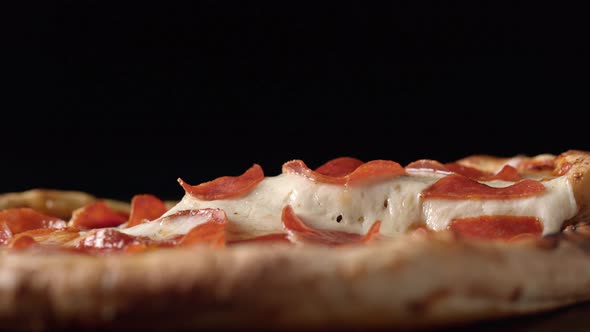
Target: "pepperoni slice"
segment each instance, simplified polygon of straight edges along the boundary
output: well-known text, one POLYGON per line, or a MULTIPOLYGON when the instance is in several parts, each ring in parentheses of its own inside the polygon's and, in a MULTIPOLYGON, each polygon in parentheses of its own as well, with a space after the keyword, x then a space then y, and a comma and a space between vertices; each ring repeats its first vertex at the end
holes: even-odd
POLYGON ((491 173, 457 163, 448 163, 444 165, 434 160, 425 159, 421 160, 415 161, 406 166, 406 169, 428 170, 432 171, 451 172, 462 175, 471 179, 479 181, 485 181, 500 180, 517 182, 522 179, 516 168, 506 165, 496 174, 491 173))
POLYGON ((501 240, 509 240, 525 234, 536 236, 542 235, 542 225, 536 217, 522 216, 487 215, 489 216, 484 216, 456 219, 452 220, 449 227, 454 233, 462 237, 478 239, 492 240, 496 239, 501 240))
POLYGON ((554 169, 553 173, 557 175, 558 176, 560 176, 564 175, 569 172, 570 169, 572 168, 573 164, 569 162, 562 162, 558 164, 558 166, 554 169))
POLYGON ((359 166, 352 172, 344 176, 336 176, 326 175, 316 171, 311 170, 302 160, 292 160, 282 165, 283 173, 288 173, 302 175, 314 181, 324 183, 344 185, 356 185, 388 177, 394 177, 405 174, 405 169, 396 162, 384 160, 374 160, 363 164, 359 166))
POLYGON ((379 233, 381 222, 377 220, 370 228, 366 235, 355 234, 338 231, 317 230, 306 225, 294 212, 291 206, 288 205, 283 208, 282 215, 282 220, 283 226, 291 240, 334 246, 368 242, 376 238, 379 233))
POLYGON ((541 171, 552 171, 555 167, 555 158, 552 156, 546 156, 548 157, 534 158, 526 159, 517 164, 518 169, 524 170, 541 171))
POLYGON ((222 210, 212 209, 203 209, 196 212, 191 211, 194 215, 205 216, 209 218, 206 222, 196 226, 187 233, 177 244, 181 246, 186 246, 200 244, 205 244, 211 247, 224 247, 226 243, 226 239, 225 232, 228 221, 226 215, 222 210))
POLYGON ((10 248, 11 248, 15 250, 22 250, 30 248, 37 245, 37 241, 32 238, 31 236, 25 236, 27 235, 23 236, 20 236, 11 241, 10 248))
POLYGON ((405 169, 399 164, 393 161, 381 160, 374 160, 364 164, 358 168, 348 176, 348 180, 346 184, 351 185, 359 184, 384 178, 395 177, 405 174, 405 169))
POLYGON ((481 181, 501 180, 508 181, 516 182, 521 180, 523 179, 521 175, 519 173, 517 169, 509 165, 505 165, 498 173, 489 177, 482 179, 481 181))
POLYGON ((226 176, 194 186, 189 185, 179 178, 178 181, 187 193, 201 200, 216 200, 237 197, 248 193, 256 187, 256 185, 264 179, 264 174, 262 168, 257 164, 255 164, 240 176, 226 176))
POLYGON ((150 221, 158 218, 165 213, 167 209, 164 202, 158 198, 152 195, 148 194, 144 194, 140 195, 136 195, 132 198, 131 205, 131 210, 129 220, 127 224, 127 228, 135 226, 144 222, 150 221))
MULTIPOLYGON (((201 209, 199 210, 188 210, 182 211, 170 216, 165 220, 159 221, 169 223, 173 222, 179 218, 196 218, 202 221, 205 217, 205 222, 194 227, 185 236, 172 236, 168 238, 160 240, 155 240, 145 237, 126 234, 112 228, 105 228, 92 231, 74 247, 84 252, 92 254, 100 254, 114 251, 118 252, 123 251, 129 253, 143 252, 151 248, 160 248, 184 246, 203 244, 213 247, 223 247, 225 244, 225 228, 228 222, 226 215, 222 210, 216 209, 201 209)), ((181 229, 183 225, 178 225, 181 229)))
POLYGON ((22 236, 27 236, 32 238, 36 241, 43 244, 59 245, 63 244, 78 237, 80 233, 78 229, 71 227, 63 227, 65 228, 53 229, 49 228, 37 229, 27 231, 20 233, 14 237, 14 240, 22 236))
POLYGON ((351 173, 360 166, 365 163, 358 159, 350 157, 341 157, 339 158, 333 159, 318 167, 315 171, 320 174, 333 177, 340 177, 345 176, 351 173))
POLYGON ((142 243, 139 239, 134 236, 123 233, 111 228, 107 228, 103 229, 98 229, 93 231, 81 240, 74 248, 93 251, 94 249, 103 250, 120 250, 131 244, 142 243))
POLYGON ((73 212, 69 225, 73 227, 77 227, 81 229, 89 229, 111 227, 118 226, 127 221, 127 216, 124 215, 112 209, 103 201, 98 201, 78 209, 73 212))
POLYGON ((66 222, 57 217, 50 216, 42 214, 30 208, 12 208, 0 212, 0 244, 4 244, 15 235, 29 230, 45 228, 53 228, 53 229, 66 227, 66 222))
POLYGON ((493 175, 490 173, 484 172, 475 168, 467 166, 462 165, 458 163, 448 163, 444 166, 450 171, 459 174, 471 179, 478 180, 482 178, 487 177, 493 175))
POLYGON ((453 163, 447 165, 452 172, 462 175, 474 180, 479 181, 486 181, 499 180, 515 182, 523 179, 522 178, 517 169, 509 165, 505 165, 498 173, 494 174, 482 171, 471 167, 453 163))
POLYGON ((526 179, 506 187, 492 187, 478 182, 458 174, 453 174, 443 177, 425 190, 421 195, 425 198, 462 199, 511 199, 531 196, 539 194, 545 191, 543 184, 536 180, 526 179))

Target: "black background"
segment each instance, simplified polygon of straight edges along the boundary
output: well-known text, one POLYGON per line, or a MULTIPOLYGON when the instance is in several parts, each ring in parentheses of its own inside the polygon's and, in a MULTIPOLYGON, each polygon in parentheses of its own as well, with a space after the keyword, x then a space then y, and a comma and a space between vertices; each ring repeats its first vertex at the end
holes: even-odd
POLYGON ((128 199, 134 194, 148 192, 170 200, 180 198, 183 192, 175 180, 179 177, 193 184, 219 176, 240 174, 254 162, 263 166, 267 175, 277 175, 283 162, 299 157, 313 167, 329 159, 345 155, 366 159, 392 159, 404 164, 421 157, 448 161, 476 153, 503 155, 557 153, 573 148, 590 150, 590 132, 584 116, 588 111, 588 57, 584 10, 530 3, 427 4, 410 1, 386 5, 372 5, 342 2, 334 4, 219 2, 119 4, 115 6, 71 1, 25 9, 16 28, 19 54, 9 67, 17 72, 8 92, 18 103, 4 99, 4 117, 0 138, 3 145, 1 191, 16 191, 39 187, 84 190, 100 196, 128 199))

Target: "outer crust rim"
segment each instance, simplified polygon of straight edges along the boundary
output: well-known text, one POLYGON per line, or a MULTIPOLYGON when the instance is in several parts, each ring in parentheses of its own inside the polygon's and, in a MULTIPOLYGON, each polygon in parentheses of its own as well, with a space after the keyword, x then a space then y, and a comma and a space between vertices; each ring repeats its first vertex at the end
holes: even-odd
POLYGON ((160 250, 143 254, 100 257, 70 254, 47 255, 3 252, 0 256, 0 322, 5 326, 28 329, 80 326, 84 327, 185 328, 205 327, 210 328, 255 327, 278 328, 317 327, 345 328, 358 327, 420 327, 499 317, 549 309, 590 299, 590 254, 587 237, 584 246, 563 237, 557 240, 547 238, 526 240, 516 243, 489 242, 481 243, 453 238, 449 233, 442 232, 425 236, 406 236, 395 242, 338 249, 321 247, 275 247, 244 245, 221 250, 202 247, 160 250))

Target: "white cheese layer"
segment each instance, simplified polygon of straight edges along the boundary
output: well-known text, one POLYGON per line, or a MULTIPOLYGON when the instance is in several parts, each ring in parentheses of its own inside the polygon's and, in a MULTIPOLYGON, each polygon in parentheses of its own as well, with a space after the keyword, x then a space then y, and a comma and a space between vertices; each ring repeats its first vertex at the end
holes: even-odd
POLYGON ((174 237, 178 235, 183 235, 188 233, 191 229, 200 224, 207 222, 209 219, 207 215, 202 215, 195 213, 197 211, 191 211, 191 213, 184 215, 169 217, 162 217, 153 221, 140 224, 130 228, 118 229, 119 232, 134 236, 142 236, 150 238, 157 241, 166 240, 174 237))
POLYGON ((364 234, 377 219, 382 221, 381 231, 385 234, 396 234, 404 232, 411 223, 420 223, 422 213, 419 193, 439 179, 441 175, 431 176, 401 176, 388 181, 356 187, 345 187, 340 185, 317 183, 305 177, 293 174, 282 174, 278 176, 265 178, 253 191, 244 196, 232 199, 205 201, 187 195, 174 207, 165 214, 167 215, 183 210, 207 208, 218 208, 225 211, 230 221, 228 232, 238 238, 283 232, 281 220, 282 209, 287 205, 291 205, 298 216, 307 224, 314 228, 364 234))
MULTIPOLYGON (((564 221, 573 217, 578 210, 571 186, 566 177, 559 177, 542 182, 546 189, 544 193, 528 197, 502 200, 464 200, 430 199, 425 200, 423 204, 423 218, 428 228, 436 231, 446 229, 453 219, 489 215, 533 216, 538 218, 543 226, 543 235, 559 231, 564 221)), ((496 182, 492 185, 497 187, 500 182, 496 182)), ((511 183, 503 183, 507 185, 511 183)))
MULTIPOLYGON (((231 199, 207 201, 198 199, 188 194, 174 207, 167 212, 164 217, 183 210, 218 208, 224 210, 230 222, 228 226, 229 237, 237 239, 273 233, 283 232, 281 217, 282 209, 287 205, 291 205, 296 213, 306 224, 318 229, 364 234, 377 219, 382 222, 381 233, 390 236, 406 233, 410 226, 424 225, 433 230, 444 230, 453 219, 487 215, 536 216, 544 226, 543 235, 558 231, 564 221, 574 216, 577 211, 577 207, 571 186, 565 176, 542 182, 547 189, 543 194, 522 198, 499 200, 475 200, 423 199, 420 193, 446 174, 431 172, 412 172, 411 174, 376 183, 350 187, 315 182, 303 176, 292 174, 284 174, 266 178, 251 192, 243 196, 231 199)), ((147 234, 151 232, 162 232, 161 228, 176 234, 186 234, 198 221, 193 220, 188 227, 173 223, 149 223, 127 229, 125 233, 133 235, 147 234)), ((508 186, 511 182, 495 181, 487 184, 497 187, 508 186)))

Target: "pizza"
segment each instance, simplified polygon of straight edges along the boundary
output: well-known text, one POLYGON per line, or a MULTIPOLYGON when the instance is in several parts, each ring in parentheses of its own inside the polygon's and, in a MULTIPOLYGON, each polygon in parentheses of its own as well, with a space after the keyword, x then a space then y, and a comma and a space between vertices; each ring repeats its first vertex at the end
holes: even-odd
POLYGON ((286 161, 279 175, 265 175, 262 166, 254 164, 241 175, 224 176, 199 184, 177 179, 185 195, 179 201, 164 202, 154 193, 138 193, 128 202, 112 201, 81 192, 41 189, 0 195, 0 321, 2 327, 35 330, 59 328, 223 329, 228 328, 433 328, 546 311, 590 300, 590 152, 571 150, 557 155, 517 156, 508 157, 473 155, 451 162, 422 159, 403 165, 391 160, 362 161, 351 157, 336 158, 312 169, 301 160, 286 161))

